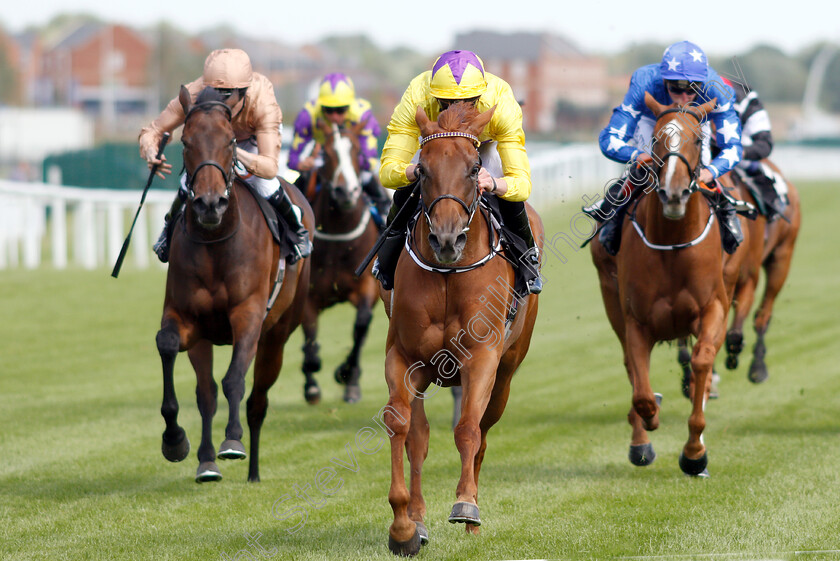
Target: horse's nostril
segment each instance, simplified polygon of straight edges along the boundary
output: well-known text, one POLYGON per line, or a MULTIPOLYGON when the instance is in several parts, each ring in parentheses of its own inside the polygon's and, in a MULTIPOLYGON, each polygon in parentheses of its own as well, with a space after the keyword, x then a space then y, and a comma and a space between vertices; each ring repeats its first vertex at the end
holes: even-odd
POLYGON ((432 233, 430 233, 428 237, 429 242, 431 247, 436 251, 440 251, 440 243, 436 234, 432 233))
POLYGON ((465 233, 461 233, 456 237, 455 246, 456 248, 461 249, 465 246, 467 240, 467 236, 465 233))

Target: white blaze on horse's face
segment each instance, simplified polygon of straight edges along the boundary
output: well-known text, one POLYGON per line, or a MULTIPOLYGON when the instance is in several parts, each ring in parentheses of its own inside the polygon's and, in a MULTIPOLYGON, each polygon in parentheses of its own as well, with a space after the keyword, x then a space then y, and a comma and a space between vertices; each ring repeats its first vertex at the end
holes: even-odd
POLYGON ((673 119, 664 125, 660 134, 660 140, 667 148, 669 154, 665 156, 663 167, 665 175, 661 185, 661 192, 664 193, 663 202, 664 208, 663 213, 666 218, 676 220, 682 219, 685 214, 685 208, 688 197, 687 192, 687 176, 677 175, 677 172, 685 167, 681 160, 672 154, 680 153, 682 145, 686 140, 683 124, 679 119, 673 119))
POLYGON ((332 179, 333 188, 337 188, 343 183, 339 181, 340 177, 344 178, 343 185, 347 192, 347 204, 352 207, 356 204, 361 193, 361 185, 360 180, 354 165, 352 153, 352 142, 350 138, 341 135, 337 125, 333 123, 333 146, 338 157, 338 163, 332 179))

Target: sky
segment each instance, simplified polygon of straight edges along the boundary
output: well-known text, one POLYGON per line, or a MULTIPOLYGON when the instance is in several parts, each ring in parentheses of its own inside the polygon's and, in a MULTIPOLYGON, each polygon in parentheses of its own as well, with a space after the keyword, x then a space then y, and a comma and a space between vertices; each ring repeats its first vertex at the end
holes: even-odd
POLYGON ((225 23, 246 36, 279 40, 295 46, 316 41, 328 35, 365 33, 380 47, 389 48, 402 45, 433 56, 452 48, 456 33, 480 30, 507 32, 549 32, 563 36, 587 52, 605 54, 618 52, 634 43, 654 42, 669 43, 687 39, 699 44, 708 54, 725 56, 742 53, 758 43, 773 44, 790 54, 819 40, 831 41, 840 44, 840 4, 824 0, 764 1, 760 11, 748 0, 712 0, 705 9, 699 2, 651 2, 604 0, 487 0, 466 3, 438 0, 415 2, 398 0, 249 0, 238 2, 215 0, 142 0, 137 2, 93 0, 42 0, 19 2, 5 1, 0 9, 0 24, 8 31, 17 32, 29 25, 42 25, 60 13, 90 13, 106 21, 144 27, 166 20, 190 34, 225 23))

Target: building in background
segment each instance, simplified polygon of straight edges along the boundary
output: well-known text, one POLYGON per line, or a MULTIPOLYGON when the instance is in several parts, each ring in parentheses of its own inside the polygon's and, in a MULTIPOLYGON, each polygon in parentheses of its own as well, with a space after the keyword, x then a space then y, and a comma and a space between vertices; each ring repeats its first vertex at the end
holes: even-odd
POLYGON ((486 31, 474 31, 456 35, 454 48, 474 51, 483 59, 486 70, 501 77, 510 84, 516 96, 524 106, 524 127, 526 132, 553 133, 562 123, 564 111, 600 112, 609 105, 612 80, 608 74, 606 60, 585 54, 569 41, 560 36, 546 33, 502 33, 486 31))
POLYGON ((103 128, 116 126, 118 114, 146 114, 156 98, 148 83, 148 68, 152 45, 139 33, 125 26, 88 22, 71 28, 56 41, 45 48, 43 57, 41 86, 46 90, 42 93, 55 104, 80 108, 87 113, 96 115, 103 128))

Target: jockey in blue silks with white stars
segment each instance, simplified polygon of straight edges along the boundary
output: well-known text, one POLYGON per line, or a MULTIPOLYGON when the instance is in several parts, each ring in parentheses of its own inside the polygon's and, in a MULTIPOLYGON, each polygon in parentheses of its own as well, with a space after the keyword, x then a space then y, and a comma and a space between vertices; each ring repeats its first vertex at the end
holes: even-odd
MULTIPOLYGON (((621 105, 615 108, 609 123, 599 135, 599 144, 602 152, 607 158, 628 165, 628 170, 619 181, 609 188, 604 199, 582 210, 603 224, 599 238, 608 253, 615 255, 619 249, 622 217, 632 197, 621 196, 622 186, 632 191, 646 173, 636 164, 650 164, 655 117, 645 103, 645 92, 649 92, 662 105, 696 106, 716 98, 716 106, 709 114, 709 120, 714 124, 717 144, 720 148, 718 156, 711 161, 709 145, 711 130, 708 120, 703 126, 702 166, 696 180, 711 186, 722 175, 730 171, 740 161, 742 154, 740 120, 734 108, 735 92, 708 64, 705 53, 694 43, 683 41, 672 45, 665 50, 661 62, 641 67, 633 73, 628 90, 621 105), (633 182, 634 172, 642 176, 633 182)), ((726 202, 717 214, 722 224, 724 248, 731 254, 743 238, 739 222, 731 203, 726 202)))

